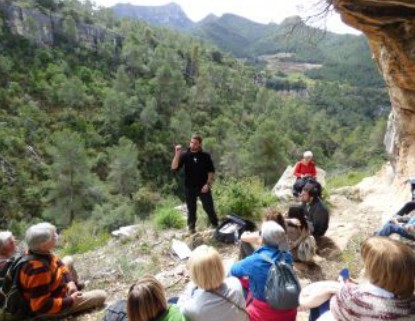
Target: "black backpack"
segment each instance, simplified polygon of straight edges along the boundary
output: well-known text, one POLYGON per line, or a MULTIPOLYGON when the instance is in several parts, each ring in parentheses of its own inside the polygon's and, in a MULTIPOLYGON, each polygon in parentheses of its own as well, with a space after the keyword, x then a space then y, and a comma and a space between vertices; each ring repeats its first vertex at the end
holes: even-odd
POLYGON ((0 290, 0 307, 3 311, 3 316, 7 319, 23 320, 32 317, 33 313, 30 308, 29 302, 24 297, 20 288, 19 279, 20 270, 24 264, 32 260, 41 260, 45 265, 49 266, 49 262, 46 260, 33 255, 23 255, 12 260, 3 268, 0 274, 3 278, 0 290))
POLYGON ((126 301, 124 300, 120 300, 115 303, 107 308, 104 316, 103 321, 128 321, 127 312, 126 301))
POLYGON ((234 214, 227 215, 227 218, 216 228, 214 236, 218 241, 225 243, 232 243, 236 242, 244 231, 255 231, 255 223, 249 220, 240 217, 234 214))
POLYGON ((282 252, 278 258, 274 261, 265 254, 261 254, 261 257, 266 261, 271 264, 267 277, 265 288, 265 297, 268 304, 274 308, 283 310, 297 308, 299 305, 299 296, 301 289, 301 287, 293 269, 290 265, 282 261, 282 252))

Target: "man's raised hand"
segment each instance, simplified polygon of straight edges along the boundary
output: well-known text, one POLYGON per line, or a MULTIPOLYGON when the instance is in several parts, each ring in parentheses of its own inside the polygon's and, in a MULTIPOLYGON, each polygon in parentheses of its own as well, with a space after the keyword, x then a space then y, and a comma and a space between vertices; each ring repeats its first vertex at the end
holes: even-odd
POLYGON ((175 152, 176 154, 180 154, 182 150, 182 145, 176 145, 175 148, 175 152))

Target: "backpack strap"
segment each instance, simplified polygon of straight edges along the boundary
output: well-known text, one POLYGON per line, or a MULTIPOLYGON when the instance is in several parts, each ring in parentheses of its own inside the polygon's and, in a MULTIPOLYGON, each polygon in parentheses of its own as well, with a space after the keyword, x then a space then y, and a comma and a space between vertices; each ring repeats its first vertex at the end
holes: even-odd
MULTIPOLYGON (((35 260, 39 260, 47 266, 48 266, 49 268, 50 264, 46 259, 33 254, 28 254, 16 259, 16 260, 10 267, 7 273, 7 277, 11 277, 11 280, 10 287, 14 284, 19 284, 19 276, 21 268, 24 264, 30 261, 35 260)), ((54 280, 56 276, 52 274, 52 280, 54 280)), ((10 289, 6 289, 7 292, 10 289)))
POLYGON ((236 303, 227 297, 220 293, 215 291, 205 290, 205 291, 213 294, 223 299, 234 306, 239 310, 246 314, 246 315, 248 318, 248 320, 250 320, 250 316, 246 309, 245 308, 240 306, 236 303))
POLYGON ((269 256, 262 253, 260 253, 260 255, 264 260, 272 265, 276 264, 275 263, 269 256))
POLYGON ((281 262, 283 258, 282 253, 287 252, 285 251, 279 251, 279 252, 276 259, 274 260, 270 257, 267 255, 263 253, 260 253, 260 255, 264 260, 272 265, 274 265, 278 262, 281 262))

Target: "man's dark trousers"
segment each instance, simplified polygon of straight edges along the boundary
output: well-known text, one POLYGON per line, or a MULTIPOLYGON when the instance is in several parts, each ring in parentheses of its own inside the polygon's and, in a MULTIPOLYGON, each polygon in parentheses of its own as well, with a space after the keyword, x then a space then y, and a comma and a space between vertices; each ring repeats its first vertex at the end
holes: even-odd
POLYGON ((207 214, 211 224, 216 228, 218 224, 218 221, 214 206, 212 195, 210 190, 206 193, 201 193, 200 189, 193 189, 185 188, 186 199, 186 203, 188 212, 188 218, 187 222, 189 230, 194 231, 196 223, 197 216, 197 198, 199 197, 202 203, 204 210, 207 214))
POLYGON ((413 201, 405 204, 395 215, 398 216, 403 216, 409 214, 410 212, 415 210, 415 201, 413 201))

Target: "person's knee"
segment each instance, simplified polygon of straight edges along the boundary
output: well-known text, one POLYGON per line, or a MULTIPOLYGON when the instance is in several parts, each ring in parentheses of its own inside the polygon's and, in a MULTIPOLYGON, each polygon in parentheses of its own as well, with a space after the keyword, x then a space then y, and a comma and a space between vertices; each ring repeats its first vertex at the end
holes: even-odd
POLYGON ((107 298, 108 295, 107 294, 104 290, 93 290, 84 293, 85 297, 87 297, 88 301, 93 302, 92 304, 97 307, 102 306, 105 302, 107 298))
POLYGON ((61 259, 61 261, 69 268, 73 268, 74 264, 74 258, 71 256, 66 256, 61 259))

